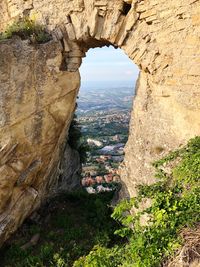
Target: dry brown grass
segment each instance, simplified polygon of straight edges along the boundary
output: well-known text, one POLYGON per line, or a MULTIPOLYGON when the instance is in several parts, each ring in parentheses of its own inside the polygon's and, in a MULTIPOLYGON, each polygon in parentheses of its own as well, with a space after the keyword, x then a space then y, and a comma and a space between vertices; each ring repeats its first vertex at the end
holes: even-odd
POLYGON ((200 223, 195 229, 191 229, 185 228, 181 233, 181 237, 182 237, 184 241, 184 245, 177 253, 174 258, 164 264, 164 267, 200 267, 200 223))

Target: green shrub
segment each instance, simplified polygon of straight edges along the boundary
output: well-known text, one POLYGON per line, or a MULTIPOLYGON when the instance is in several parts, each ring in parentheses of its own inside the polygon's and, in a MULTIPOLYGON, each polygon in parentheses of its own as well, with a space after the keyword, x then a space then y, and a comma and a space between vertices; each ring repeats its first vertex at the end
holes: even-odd
POLYGON ((88 256, 83 257, 74 263, 74 267, 86 267, 90 266, 97 267, 109 267, 112 258, 118 262, 111 266, 132 267, 153 267, 160 266, 162 260, 166 257, 173 254, 176 249, 180 247, 182 241, 179 236, 180 231, 185 227, 192 227, 199 221, 200 201, 200 189, 199 185, 200 177, 200 136, 190 140, 186 146, 169 154, 168 156, 154 163, 156 170, 156 176, 158 180, 155 184, 149 185, 141 185, 138 189, 138 196, 130 200, 124 200, 116 207, 112 215, 113 218, 124 225, 114 233, 127 238, 127 245, 113 248, 99 247, 93 249, 88 256), (151 205, 147 208, 141 208, 142 204, 145 199, 151 200, 151 205), (146 223, 140 223, 144 215, 146 219, 146 223), (171 166, 171 174, 166 168, 171 166), (132 209, 132 215, 130 212, 132 209))
POLYGON ((65 260, 57 253, 53 256, 53 260, 52 267, 54 266, 55 267, 63 267, 67 266, 65 260))
POLYGON ((33 43, 43 43, 47 42, 52 39, 51 38, 50 34, 47 32, 43 26, 38 24, 34 21, 29 19, 28 17, 23 17, 25 18, 22 18, 18 21, 9 26, 8 27, 4 33, 0 33, 0 40, 9 39, 13 36, 16 35, 22 38, 23 40, 28 39, 33 43))
POLYGON ((91 251, 87 257, 82 257, 77 261, 73 264, 73 267, 118 267, 121 262, 122 258, 123 258, 124 250, 120 248, 117 246, 110 249, 103 247, 99 246, 95 246, 92 251, 91 251))
POLYGON ((75 113, 69 129, 68 138, 68 143, 72 149, 74 149, 78 151, 80 156, 80 159, 81 163, 85 163, 87 160, 87 153, 90 149, 86 142, 84 142, 81 130, 81 126, 77 120, 77 116, 75 113))

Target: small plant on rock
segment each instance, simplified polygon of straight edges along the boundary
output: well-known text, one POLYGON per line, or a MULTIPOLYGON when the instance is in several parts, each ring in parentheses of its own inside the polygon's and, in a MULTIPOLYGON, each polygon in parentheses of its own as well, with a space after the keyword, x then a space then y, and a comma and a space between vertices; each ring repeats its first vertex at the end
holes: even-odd
POLYGON ((22 38, 23 40, 28 39, 32 42, 30 43, 43 43, 47 42, 52 39, 51 38, 50 34, 45 30, 44 26, 40 25, 33 20, 29 19, 28 17, 24 17, 15 22, 9 26, 8 27, 5 31, 4 33, 0 33, 0 40, 3 40, 12 38, 14 36, 18 36, 22 38))

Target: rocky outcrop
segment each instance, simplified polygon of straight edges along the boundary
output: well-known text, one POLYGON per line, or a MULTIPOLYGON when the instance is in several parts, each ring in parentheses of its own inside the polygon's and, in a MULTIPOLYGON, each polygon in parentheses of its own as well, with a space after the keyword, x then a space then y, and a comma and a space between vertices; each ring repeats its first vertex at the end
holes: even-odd
POLYGON ((142 182, 149 183, 153 182, 151 162, 155 159, 184 143, 190 138, 200 134, 200 64, 199 60, 200 18, 199 0, 179 0, 175 1, 153 0, 142 1, 134 0, 73 0, 69 1, 61 0, 56 1, 52 0, 0 0, 0 30, 5 30, 8 24, 21 16, 29 16, 47 27, 54 40, 42 45, 33 46, 24 41, 17 39, 0 42, 1 115, 0 120, 1 149, 0 204, 0 242, 2 243, 40 203, 48 193, 54 191, 58 182, 57 172, 68 128, 73 112, 80 79, 78 69, 84 56, 88 49, 110 45, 123 49, 130 59, 139 66, 141 71, 137 86, 137 93, 135 98, 130 127, 130 134, 126 149, 126 153, 122 175, 125 193, 131 196, 136 193, 136 185, 142 182))
MULTIPOLYGON (((0 241, 5 240, 21 223, 48 195, 56 190, 60 167, 61 156, 65 139, 70 122, 72 118, 79 86, 79 76, 78 72, 63 72, 59 70, 62 63, 62 48, 59 43, 52 41, 46 44, 35 47, 31 46, 26 42, 17 38, 12 40, 1 42, 0 47, 0 75, 1 79, 0 90, 1 111, 0 118, 0 146, 1 150, 0 159, 0 241)), ((70 148, 66 150, 72 154, 70 148)), ((70 162, 74 158, 68 158, 70 162)))

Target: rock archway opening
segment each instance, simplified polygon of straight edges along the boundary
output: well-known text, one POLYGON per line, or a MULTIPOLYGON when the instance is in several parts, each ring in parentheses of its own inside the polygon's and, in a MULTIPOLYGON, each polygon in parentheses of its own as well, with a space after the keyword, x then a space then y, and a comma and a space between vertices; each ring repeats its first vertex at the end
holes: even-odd
POLYGON ((126 56, 122 50, 104 46, 103 48, 90 49, 87 53, 80 68, 81 80, 81 86, 78 98, 75 119, 75 126, 80 134, 76 136, 80 139, 76 144, 79 151, 82 163, 82 184, 89 193, 96 193, 104 191, 110 191, 115 189, 119 186, 120 178, 120 170, 124 157, 124 151, 125 145, 128 139, 129 127, 129 123, 133 106, 133 100, 135 93, 135 86, 139 71, 137 66, 133 64, 131 60, 126 56))

